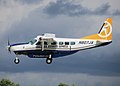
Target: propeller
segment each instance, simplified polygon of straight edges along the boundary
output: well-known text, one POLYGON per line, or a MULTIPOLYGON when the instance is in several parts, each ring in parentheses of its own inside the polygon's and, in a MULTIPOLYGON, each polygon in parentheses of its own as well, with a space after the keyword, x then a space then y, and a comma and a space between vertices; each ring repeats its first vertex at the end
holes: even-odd
POLYGON ((11 53, 11 47, 10 42, 8 37, 8 44, 7 48, 10 53, 11 53))

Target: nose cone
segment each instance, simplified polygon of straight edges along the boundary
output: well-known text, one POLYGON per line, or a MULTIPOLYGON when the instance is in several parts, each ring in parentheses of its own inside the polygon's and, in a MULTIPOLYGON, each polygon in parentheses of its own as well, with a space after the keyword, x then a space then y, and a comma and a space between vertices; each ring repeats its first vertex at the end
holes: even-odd
POLYGON ((15 51, 19 49, 18 47, 20 46, 15 45, 17 46, 12 46, 11 44, 10 49, 11 51, 15 51))
POLYGON ((9 46, 8 44, 7 49, 10 48, 10 44, 9 46))
POLYGON ((29 43, 18 43, 16 44, 12 44, 7 46, 9 52, 10 51, 14 51, 12 52, 17 51, 23 50, 23 47, 27 44, 29 43))
POLYGON ((14 51, 16 50, 16 46, 10 45, 8 45, 7 48, 9 52, 14 51))
POLYGON ((8 45, 7 48, 9 52, 11 51, 10 47, 12 46, 8 45))

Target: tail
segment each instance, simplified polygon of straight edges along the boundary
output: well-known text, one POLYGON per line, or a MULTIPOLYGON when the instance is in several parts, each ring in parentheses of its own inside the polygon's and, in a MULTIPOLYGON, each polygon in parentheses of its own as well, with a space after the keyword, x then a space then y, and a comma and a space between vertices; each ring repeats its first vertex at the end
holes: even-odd
POLYGON ((112 18, 107 18, 104 22, 101 28, 98 33, 99 34, 95 34, 88 36, 87 36, 81 39, 86 39, 97 40, 101 40, 112 41, 112 18))
POLYGON ((105 22, 103 24, 99 32, 98 31, 98 36, 104 39, 105 38, 107 40, 111 40, 112 42, 112 18, 107 18, 105 22))

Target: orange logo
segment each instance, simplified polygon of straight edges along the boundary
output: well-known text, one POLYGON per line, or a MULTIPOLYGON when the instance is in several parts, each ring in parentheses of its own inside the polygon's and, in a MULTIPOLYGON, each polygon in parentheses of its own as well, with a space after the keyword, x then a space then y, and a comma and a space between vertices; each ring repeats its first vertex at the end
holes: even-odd
POLYGON ((105 20, 104 25, 100 33, 101 34, 97 34, 101 37, 104 38, 109 37, 112 32, 112 28, 111 24, 107 21, 106 22, 105 20))

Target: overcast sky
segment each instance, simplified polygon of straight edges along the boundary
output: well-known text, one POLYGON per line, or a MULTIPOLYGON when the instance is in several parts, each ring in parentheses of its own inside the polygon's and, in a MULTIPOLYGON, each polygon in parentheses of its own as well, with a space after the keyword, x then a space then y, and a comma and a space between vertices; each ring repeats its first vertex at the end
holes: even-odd
POLYGON ((57 86, 61 82, 69 84, 74 84, 77 86, 120 86, 120 32, 119 28, 120 24, 119 25, 120 19, 120 9, 119 0, 0 0, 0 57, 0 78, 7 78, 18 83, 22 86, 57 86), (47 32, 51 33, 55 33, 57 37, 63 37, 78 38, 97 33, 104 21, 108 17, 112 17, 113 21, 113 40, 112 44, 102 47, 84 51, 81 51, 73 55, 55 59, 53 59, 53 63, 50 65, 45 64, 45 59, 31 59, 26 56, 19 56, 20 60, 21 60, 20 64, 16 65, 12 62, 15 58, 14 53, 9 54, 6 48, 8 36, 11 44, 19 42, 26 42, 30 40, 40 34, 47 32))

